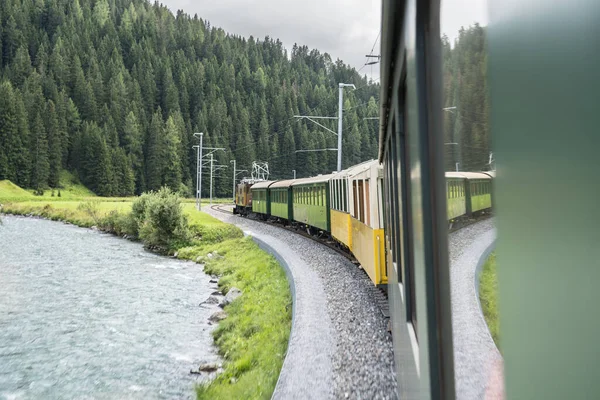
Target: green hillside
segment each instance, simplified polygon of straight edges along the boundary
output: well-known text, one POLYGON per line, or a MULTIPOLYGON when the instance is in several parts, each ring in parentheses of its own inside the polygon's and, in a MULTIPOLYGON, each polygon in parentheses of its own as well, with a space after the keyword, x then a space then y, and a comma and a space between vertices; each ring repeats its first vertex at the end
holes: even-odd
MULTIPOLYGON (((224 148, 215 153, 215 163, 229 167, 215 175, 214 193, 218 196, 229 196, 232 176, 230 160, 236 159, 239 169, 251 170, 252 161, 268 161, 273 178, 287 178, 296 170, 299 177, 314 175, 336 169, 336 152, 296 153, 297 149, 317 149, 337 147, 337 138, 313 123, 295 119, 294 115, 337 116, 339 82, 354 83, 357 89, 346 91, 344 97, 343 167, 377 156, 377 123, 363 118, 378 116, 379 85, 370 83, 353 68, 325 53, 298 44, 286 50, 278 39, 234 36, 198 17, 179 12, 175 15, 160 3, 141 0, 56 0, 48 1, 8 0, 0 2, 0 179, 7 179, 24 188, 58 188, 61 183, 61 170, 67 170, 78 176, 86 187, 101 196, 128 196, 165 186, 191 194, 195 177, 194 132, 204 132, 204 146, 224 148)), ((326 121, 332 130, 336 130, 337 121, 326 121)))
POLYGON ((0 180, 0 203, 8 201, 26 201, 31 199, 34 197, 33 194, 27 191, 16 185, 12 182, 8 180, 0 180))

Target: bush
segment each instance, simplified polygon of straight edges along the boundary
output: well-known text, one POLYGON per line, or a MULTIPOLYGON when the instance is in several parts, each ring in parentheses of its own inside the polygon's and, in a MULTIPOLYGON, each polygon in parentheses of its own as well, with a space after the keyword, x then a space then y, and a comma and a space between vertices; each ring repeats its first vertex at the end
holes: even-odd
POLYGON ((117 235, 129 234, 133 234, 131 231, 131 219, 128 215, 124 215, 115 210, 111 210, 102 220, 101 225, 103 230, 117 235))
POLYGON ((133 202, 132 206, 132 210, 130 214, 129 213, 128 229, 132 235, 139 236, 140 230, 146 219, 146 213, 147 205, 150 200, 155 194, 154 192, 146 192, 141 195, 133 202))
POLYGON ((95 224, 99 224, 100 220, 99 205, 99 200, 91 200, 89 201, 83 202, 78 205, 77 209, 82 211, 90 217, 91 217, 95 224))
POLYGON ((139 236, 147 246, 167 250, 177 247, 181 247, 187 243, 190 237, 187 222, 187 218, 184 214, 179 196, 168 188, 164 187, 157 192, 151 192, 141 196, 136 202, 132 211, 132 217, 138 224, 139 230, 139 236), (143 210, 143 223, 139 224, 140 219, 142 215, 143 210))

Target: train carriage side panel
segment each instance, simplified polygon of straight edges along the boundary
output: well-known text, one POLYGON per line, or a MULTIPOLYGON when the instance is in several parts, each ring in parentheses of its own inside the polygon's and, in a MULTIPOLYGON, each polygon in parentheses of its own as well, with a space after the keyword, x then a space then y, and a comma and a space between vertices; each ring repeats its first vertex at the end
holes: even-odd
POLYGON ((294 220, 307 225, 321 229, 328 232, 330 231, 330 221, 329 208, 327 203, 329 198, 328 183, 330 175, 303 179, 298 180, 292 184, 294 196, 293 210, 294 220))
POLYGON ((388 282, 385 258, 384 237, 380 206, 380 189, 382 174, 382 170, 377 161, 371 161, 354 168, 350 173, 349 181, 352 192, 353 203, 351 209, 352 252, 375 285, 382 285, 388 282))
POLYGON ((329 203, 331 226, 331 234, 333 238, 351 250, 352 248, 352 234, 349 205, 348 182, 348 170, 343 170, 333 175, 329 182, 330 201, 329 203))
POLYGON ((448 220, 451 220, 467 214, 467 200, 466 180, 463 174, 452 172, 446 172, 446 191, 448 220))
POLYGON ((270 197, 269 186, 275 182, 273 181, 263 181, 254 184, 251 189, 252 197, 252 211, 257 214, 260 214, 266 216, 270 216, 270 197))
POLYGON ((269 188, 271 195, 271 215, 286 220, 292 220, 292 207, 293 203, 291 185, 295 180, 285 180, 273 183, 269 188))
POLYGON ((475 212, 491 208, 492 206, 492 199, 491 190, 492 186, 491 178, 489 175, 482 173, 467 173, 468 177, 470 193, 471 212, 475 212))

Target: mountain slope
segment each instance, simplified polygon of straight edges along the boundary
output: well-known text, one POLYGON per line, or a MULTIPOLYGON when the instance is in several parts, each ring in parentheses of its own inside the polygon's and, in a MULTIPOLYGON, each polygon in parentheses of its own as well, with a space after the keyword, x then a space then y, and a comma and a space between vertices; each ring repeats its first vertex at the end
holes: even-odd
MULTIPOLYGON (((240 169, 248 169, 254 160, 269 161, 273 178, 290 177, 294 168, 300 177, 331 171, 335 168, 336 152, 294 153, 298 149, 336 148, 337 138, 312 123, 293 119, 294 114, 337 116, 338 82, 354 83, 359 89, 345 92, 344 137, 344 167, 376 156, 377 128, 375 121, 362 118, 377 116, 378 85, 370 84, 352 68, 321 53, 303 46, 294 46, 289 55, 279 40, 246 38, 230 35, 195 16, 191 17, 179 11, 175 17, 165 6, 140 0, 6 0, 0 3, 1 49, 0 69, 3 81, 0 85, 0 179, 9 179, 24 187, 58 187, 62 168, 75 173, 85 185, 100 195, 129 195, 166 185, 189 193, 195 182, 195 157, 193 132, 204 132, 204 146, 225 148, 214 153, 216 163, 227 166, 235 158, 240 169)), ((215 174, 216 195, 229 195, 233 173, 230 168, 215 174)))

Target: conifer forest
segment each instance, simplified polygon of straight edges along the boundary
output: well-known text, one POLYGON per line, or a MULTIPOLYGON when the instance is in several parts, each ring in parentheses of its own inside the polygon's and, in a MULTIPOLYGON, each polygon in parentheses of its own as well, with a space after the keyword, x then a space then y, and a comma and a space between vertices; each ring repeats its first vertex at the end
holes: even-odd
MULTIPOLYGON (((272 179, 291 178, 293 169, 299 178, 335 171, 337 152, 295 152, 298 150, 337 148, 337 137, 310 121, 295 119, 294 115, 338 116, 338 83, 353 83, 357 90, 344 90, 343 168, 377 156, 379 101, 379 85, 345 63, 317 50, 298 45, 287 50, 278 39, 234 36, 200 18, 180 11, 175 15, 163 5, 142 0, 3 0, 0 4, 0 180, 7 178, 23 188, 42 189, 58 187, 60 170, 68 170, 96 194, 103 196, 127 196, 166 186, 191 197, 196 183, 196 132, 204 132, 204 146, 225 149, 214 153, 215 164, 226 166, 215 174, 215 195, 225 197, 231 194, 233 172, 230 161, 236 159, 238 169, 250 170, 253 161, 268 161, 272 179)), ((460 155, 471 169, 484 169, 489 148, 485 88, 485 29, 477 26, 462 31, 455 45, 445 44, 444 67, 455 81, 446 80, 447 103, 473 111, 472 115, 451 114, 445 120, 450 141, 460 137, 462 152, 453 148, 451 166, 460 155), (476 156, 467 156, 469 147, 479 149, 476 156)), ((337 120, 321 120, 324 124, 337 132, 337 120)))

